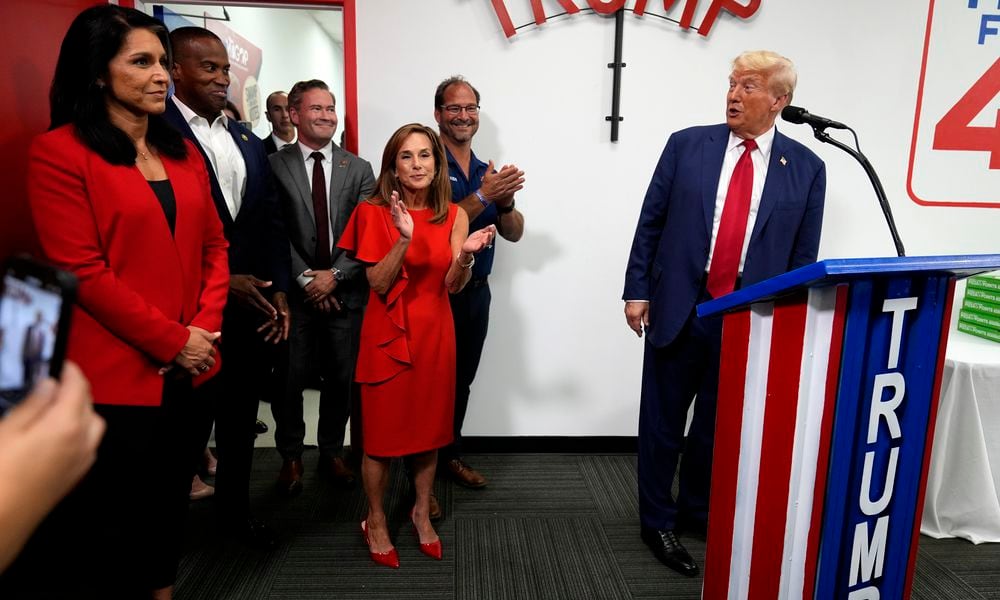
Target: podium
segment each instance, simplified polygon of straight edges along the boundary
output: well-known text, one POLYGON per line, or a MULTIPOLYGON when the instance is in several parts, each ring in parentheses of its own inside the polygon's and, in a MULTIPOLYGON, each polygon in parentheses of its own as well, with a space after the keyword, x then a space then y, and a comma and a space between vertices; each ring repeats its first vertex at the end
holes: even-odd
POLYGON ((742 289, 698 306, 699 317, 725 312, 703 592, 705 600, 800 598, 866 600, 908 598, 915 564, 917 540, 956 279, 1000 268, 1000 255, 824 260, 742 289))

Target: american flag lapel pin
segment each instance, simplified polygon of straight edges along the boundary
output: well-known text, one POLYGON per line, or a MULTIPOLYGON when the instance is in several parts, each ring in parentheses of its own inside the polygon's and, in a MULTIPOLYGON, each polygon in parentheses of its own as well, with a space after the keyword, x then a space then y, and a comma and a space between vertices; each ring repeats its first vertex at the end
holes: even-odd
POLYGON ((339 168, 346 168, 348 165, 348 160, 346 159, 342 159, 339 163, 339 168))

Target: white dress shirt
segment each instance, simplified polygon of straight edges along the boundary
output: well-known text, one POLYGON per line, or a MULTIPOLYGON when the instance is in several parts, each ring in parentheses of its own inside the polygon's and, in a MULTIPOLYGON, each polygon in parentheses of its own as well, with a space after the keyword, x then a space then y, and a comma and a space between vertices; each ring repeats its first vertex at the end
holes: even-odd
POLYGON ((207 119, 198 115, 175 96, 172 99, 190 127, 208 157, 220 186, 228 209, 232 218, 236 218, 245 192, 247 177, 247 170, 241 151, 228 130, 228 118, 222 113, 210 124, 207 119))
MULTIPOLYGON (((312 192, 312 176, 314 165, 314 159, 310 156, 314 152, 318 152, 322 153, 324 157, 322 163, 324 172, 327 195, 327 210, 328 216, 331 216, 330 203, 330 187, 332 172, 332 152, 333 145, 331 141, 317 151, 299 142, 297 144, 302 156, 304 162, 310 193, 312 192)), ((323 226, 327 227, 329 233, 328 236, 331 246, 331 256, 333 252, 334 237, 331 226, 331 221, 329 218, 325 224, 316 223, 317 228, 323 226)), ((300 273, 296 279, 300 286, 305 287, 313 278, 300 273)))
MULTIPOLYGON (((769 130, 755 139, 758 146, 750 155, 753 166, 753 178, 750 207, 745 235, 740 256, 739 270, 742 274, 748 248, 749 241, 754 228, 762 194, 775 133, 775 128, 773 125, 769 130)), ((707 272, 710 268, 725 202, 730 182, 737 163, 745 150, 741 145, 745 141, 730 132, 716 196, 708 263, 705 268, 707 272)))
POLYGON ((284 146, 296 143, 297 139, 297 136, 293 136, 293 138, 290 142, 282 139, 273 133, 270 136, 277 150, 281 150, 284 146))

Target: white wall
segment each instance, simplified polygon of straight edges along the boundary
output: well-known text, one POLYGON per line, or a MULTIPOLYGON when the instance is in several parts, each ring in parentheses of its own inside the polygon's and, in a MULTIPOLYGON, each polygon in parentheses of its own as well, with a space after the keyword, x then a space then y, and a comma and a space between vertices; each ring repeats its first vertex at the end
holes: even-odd
MULTIPOLYGON (((669 133, 689 125, 722 122, 730 60, 744 49, 769 48, 791 57, 801 73, 795 104, 854 126, 861 136, 861 146, 881 176, 909 255, 996 252, 1000 209, 920 207, 908 198, 905 182, 928 4, 911 0, 830 2, 815 0, 762 0, 760 10, 747 22, 723 14, 707 39, 662 20, 625 15, 621 142, 612 144, 604 117, 610 113, 614 20, 586 13, 550 21, 540 29, 525 29, 510 41, 504 37, 490 3, 483 0, 365 0, 357 6, 360 152, 377 167, 385 141, 399 125, 415 120, 433 125, 433 91, 440 80, 455 73, 466 75, 482 92, 481 128, 473 146, 480 157, 515 163, 526 171, 527 185, 516 201, 526 216, 526 234, 517 245, 500 241, 492 284, 491 328, 464 431, 472 435, 635 435, 643 343, 625 326, 620 299, 625 261, 646 185, 669 133)), ((821 258, 895 254, 866 176, 850 156, 814 140, 808 127, 781 123, 781 131, 805 143, 827 161, 829 182, 821 258)), ((529 0, 505 0, 515 25, 531 21, 529 0)), ((542 1, 548 14, 561 13, 555 0, 542 1)), ((685 2, 677 2, 669 16, 679 19, 685 2)), ((661 2, 648 2, 648 10, 662 12, 661 2)))

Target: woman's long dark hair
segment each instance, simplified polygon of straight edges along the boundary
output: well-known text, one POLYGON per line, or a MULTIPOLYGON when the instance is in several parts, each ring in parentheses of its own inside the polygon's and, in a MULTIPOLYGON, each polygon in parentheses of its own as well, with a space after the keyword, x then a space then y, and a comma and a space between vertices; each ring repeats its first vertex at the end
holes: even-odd
MULTIPOLYGON (((113 165, 130 165, 136 161, 137 153, 133 143, 126 133, 110 122, 106 104, 106 94, 110 92, 110 81, 105 85, 97 84, 100 79, 107 81, 109 63, 122 47, 129 32, 135 29, 146 29, 157 36, 168 55, 168 65, 172 58, 167 29, 161 22, 139 11, 114 5, 106 4, 89 8, 80 13, 71 24, 62 43, 50 92, 50 130, 72 122, 81 141, 113 165)), ((181 135, 159 115, 150 115, 146 142, 166 156, 179 159, 186 156, 187 148, 181 135)))

